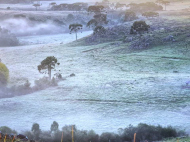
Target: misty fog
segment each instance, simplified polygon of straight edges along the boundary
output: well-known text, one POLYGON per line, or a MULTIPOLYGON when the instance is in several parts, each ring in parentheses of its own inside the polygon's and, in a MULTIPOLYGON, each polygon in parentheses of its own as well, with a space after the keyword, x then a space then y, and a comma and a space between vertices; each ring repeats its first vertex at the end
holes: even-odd
POLYGON ((13 19, 8 19, 0 22, 0 26, 9 30, 14 34, 18 36, 24 36, 33 35, 50 34, 55 34, 64 32, 66 28, 61 27, 63 26, 58 26, 54 23, 52 21, 48 21, 43 23, 38 23, 32 22, 26 19, 17 19, 11 18, 13 19))

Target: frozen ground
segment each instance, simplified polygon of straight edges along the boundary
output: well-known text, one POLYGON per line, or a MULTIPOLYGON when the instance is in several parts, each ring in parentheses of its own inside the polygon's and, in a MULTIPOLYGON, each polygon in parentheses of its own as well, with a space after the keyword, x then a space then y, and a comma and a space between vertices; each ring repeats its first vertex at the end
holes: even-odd
MULTIPOLYGON (((181 129, 185 129, 190 134, 190 90, 182 89, 181 86, 190 79, 190 71, 189 52, 182 53, 182 48, 175 50, 175 47, 159 47, 138 53, 124 54, 117 53, 118 48, 123 48, 110 44, 105 44, 93 46, 76 46, 71 46, 67 43, 75 40, 75 35, 65 34, 60 35, 42 36, 36 36, 20 37, 21 43, 26 44, 25 46, 0 48, 0 57, 10 70, 10 84, 18 84, 23 83, 28 79, 33 85, 33 81, 43 76, 37 71, 37 66, 42 60, 48 56, 55 56, 61 64, 59 67, 64 77, 74 73, 77 75, 59 83, 58 87, 52 88, 27 95, 10 98, 0 99, 0 126, 6 125, 16 130, 30 130, 33 123, 38 122, 42 130, 49 130, 51 124, 54 120, 58 122, 61 127, 67 124, 76 124, 79 129, 93 129, 99 133, 106 131, 116 132, 119 127, 123 128, 131 124, 146 123, 155 125, 159 124, 164 126, 171 125, 181 129)), ((84 32, 78 36, 81 38, 92 32, 84 32)), ((37 15, 42 12, 36 12, 37 15)))
POLYGON ((56 44, 22 46, 20 47, 0 48, 0 54, 2 61, 9 67, 12 83, 17 83, 22 82, 28 79, 32 81, 40 77, 37 66, 45 57, 52 55, 56 57, 61 64, 59 68, 63 74, 63 76, 67 76, 72 73, 76 73, 76 77, 67 78, 67 80, 60 82, 58 87, 52 88, 31 94, 12 98, 0 99, 0 114, 5 114, 0 116, 0 125, 5 125, 17 130, 29 130, 34 122, 38 122, 43 130, 49 130, 51 124, 54 120, 58 122, 61 127, 67 124, 76 124, 79 129, 93 129, 99 133, 106 131, 116 132, 119 127, 123 128, 131 124, 135 125, 141 122, 155 125, 160 124, 164 126, 171 125, 181 129, 186 129, 187 132, 190 132, 190 103, 189 90, 180 89, 186 80, 190 78, 189 62, 185 60, 162 59, 163 54, 167 57, 167 52, 158 49, 154 51, 160 54, 156 56, 149 55, 148 51, 126 55, 109 54, 119 47, 107 44, 99 46, 78 46, 60 45, 56 44), (185 66, 178 66, 179 73, 172 73, 173 68, 168 65, 167 61, 176 64, 182 64, 185 66), (143 68, 144 63, 133 63, 140 59, 147 64, 143 68), (153 63, 158 63, 157 69, 152 66, 153 63), (150 58, 153 60, 148 60, 150 58))

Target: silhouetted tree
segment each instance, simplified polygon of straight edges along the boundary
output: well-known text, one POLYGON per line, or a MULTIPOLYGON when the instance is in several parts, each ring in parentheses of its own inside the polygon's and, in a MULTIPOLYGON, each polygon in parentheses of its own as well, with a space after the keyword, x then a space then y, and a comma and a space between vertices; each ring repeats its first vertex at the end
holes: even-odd
POLYGON ((53 121, 52 125, 51 123, 51 129, 50 127, 51 132, 55 132, 58 131, 59 125, 56 121, 53 121))
POLYGON ((73 31, 76 35, 76 41, 77 39, 77 35, 78 31, 82 29, 83 26, 80 24, 70 24, 69 27, 70 31, 70 35, 73 31))
POLYGON ((170 4, 170 2, 168 1, 161 1, 161 3, 165 6, 165 10, 166 10, 166 6, 170 4))
POLYGON ((100 25, 102 28, 103 26, 103 25, 108 23, 107 19, 107 15, 105 14, 97 14, 93 16, 95 17, 94 18, 90 20, 87 24, 87 27, 91 27, 94 28, 94 30, 93 28, 94 32, 96 32, 95 29, 96 29, 100 29, 100 25), (97 27, 99 27, 99 28, 95 28, 97 27))
POLYGON ((34 123, 32 126, 31 131, 33 132, 34 138, 35 140, 39 140, 39 136, 41 132, 40 127, 38 123, 34 123))
POLYGON ((40 6, 40 4, 34 4, 32 5, 36 8, 36 12, 40 6))
POLYGON ((38 65, 38 69, 40 73, 45 73, 40 71, 44 70, 48 70, 49 80, 51 80, 51 70, 56 68, 55 67, 56 63, 58 65, 61 63, 57 63, 57 58, 54 57, 54 56, 50 56, 48 57, 42 61, 40 65, 38 65))

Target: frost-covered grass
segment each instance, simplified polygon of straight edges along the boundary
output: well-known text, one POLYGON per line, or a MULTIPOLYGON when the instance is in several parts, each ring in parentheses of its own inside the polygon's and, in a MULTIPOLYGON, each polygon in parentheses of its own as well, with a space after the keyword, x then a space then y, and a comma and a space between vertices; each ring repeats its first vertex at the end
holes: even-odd
POLYGON ((123 128, 130 124, 136 125, 141 122, 155 125, 160 124, 164 126, 171 125, 181 129, 185 129, 189 132, 189 128, 190 124, 188 120, 190 119, 189 113, 190 109, 189 102, 190 102, 189 95, 190 90, 186 90, 181 88, 190 77, 189 62, 190 64, 188 55, 179 54, 178 50, 182 50, 181 48, 168 46, 164 47, 157 47, 147 50, 125 54, 114 52, 123 46, 119 47, 109 43, 91 46, 77 46, 54 44, 12 48, 0 48, 0 57, 10 70, 11 84, 22 82, 28 78, 31 82, 41 76, 35 67, 46 57, 52 55, 56 57, 61 64, 59 68, 65 77, 74 72, 76 77, 67 78, 67 80, 60 82, 58 87, 52 88, 38 92, 29 95, 0 100, 0 113, 4 115, 0 119, 3 124, 18 130, 28 129, 31 127, 33 122, 38 122, 43 129, 49 129, 51 123, 55 120, 62 126, 66 124, 75 124, 82 129, 93 129, 99 133, 105 131, 117 131, 117 128, 121 127, 123 128))
MULTIPOLYGON (((190 90, 186 89, 182 89, 181 85, 185 85, 186 81, 190 80, 190 50, 180 45, 168 44, 164 46, 160 46, 141 51, 132 51, 128 49, 128 44, 117 45, 112 43, 106 43, 90 46, 80 46, 83 39, 71 44, 64 44, 75 40, 72 34, 67 36, 44 36, 43 38, 38 36, 21 38, 21 41, 26 42, 30 44, 43 43, 42 45, 34 45, 0 48, 0 56, 2 60, 7 66, 10 72, 10 81, 9 85, 24 83, 27 79, 31 82, 43 76, 38 72, 37 67, 41 61, 48 56, 55 56, 61 64, 58 68, 64 77, 74 73, 76 77, 68 77, 66 80, 59 83, 58 87, 51 88, 31 94, 23 96, 16 96, 13 98, 8 98, 0 99, 0 114, 4 114, 0 116, 0 125, 5 125, 17 130, 23 130, 30 129, 33 123, 38 122, 42 130, 49 130, 51 124, 54 120, 58 122, 61 127, 67 124, 75 124, 81 129, 87 130, 92 129, 99 133, 107 131, 116 132, 119 127, 123 128, 131 124, 136 125, 140 123, 145 123, 155 125, 159 124, 163 126, 171 125, 177 128, 184 129, 190 134, 190 95, 190 90)), ((84 33, 81 37, 88 35, 84 33)))
POLYGON ((163 141, 164 142, 190 142, 190 138, 174 138, 176 139, 171 139, 163 141))

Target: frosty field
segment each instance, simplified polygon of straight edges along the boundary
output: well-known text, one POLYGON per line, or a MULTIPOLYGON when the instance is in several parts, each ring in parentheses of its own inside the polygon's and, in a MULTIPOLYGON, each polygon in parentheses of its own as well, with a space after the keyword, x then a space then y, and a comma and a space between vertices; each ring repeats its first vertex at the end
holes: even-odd
MULTIPOLYGON (((143 123, 166 126, 170 125, 185 131, 190 135, 190 86, 184 87, 190 79, 190 50, 188 44, 186 48, 182 38, 189 35, 183 28, 181 33, 173 32, 169 33, 165 32, 165 37, 159 37, 162 39, 169 35, 176 35, 177 40, 173 42, 170 41, 161 45, 156 45, 150 48, 142 50, 128 50, 129 43, 126 43, 121 40, 102 43, 89 46, 83 44, 85 38, 93 33, 92 29, 84 28, 85 29, 82 33, 78 33, 79 40, 75 42, 75 34, 69 34, 69 30, 67 25, 56 25, 52 20, 65 18, 64 22, 68 22, 66 18, 72 11, 46 11, 49 2, 45 2, 40 11, 34 11, 33 5, 25 5, 24 9, 21 5, 14 5, 10 11, 6 10, 7 4, 0 5, 0 12, 1 26, 10 30, 17 35, 20 42, 20 46, 10 47, 0 47, 0 58, 9 70, 10 76, 8 86, 24 84, 28 79, 33 87, 34 81, 44 76, 44 74, 40 74, 37 68, 41 61, 50 56, 55 56, 60 64, 56 69, 60 71, 65 80, 59 81, 58 86, 21 96, 15 96, 11 98, 0 98, 0 126, 7 126, 19 132, 31 129, 33 123, 39 123, 41 130, 49 130, 53 121, 58 121, 60 130, 65 125, 75 124, 78 129, 88 130, 92 129, 99 134, 103 132, 117 132, 118 128, 125 128, 130 124, 135 125, 143 123), (53 17, 48 21, 44 22, 40 20, 50 15, 53 17), (31 15, 34 21, 28 20, 31 15), (18 19, 13 16, 22 15, 18 19), (45 24, 45 28, 41 28, 41 24, 45 24), (43 34, 50 29, 49 34, 43 34), (69 77, 73 72, 75 76, 69 77)), ((165 23, 161 23, 159 31, 176 27, 188 27, 190 19, 188 13, 189 4, 186 0, 186 3, 178 2, 174 2, 167 6, 167 11, 161 11, 158 21, 165 19, 165 23), (176 23, 182 21, 181 23, 176 23)), ((117 19, 112 21, 116 26, 124 24, 132 24, 125 22, 117 24, 117 19)), ((145 19, 151 23, 151 18, 147 19, 140 14, 140 20, 145 19)), ((86 14, 83 19, 88 18, 86 14)), ((110 23, 109 28, 113 26, 110 23)))
POLYGON ((173 59, 172 57, 181 57, 184 55, 174 54, 170 57, 170 52, 177 50, 173 48, 154 48, 146 51, 128 54, 114 54, 113 52, 117 47, 109 43, 92 46, 74 46, 71 44, 62 45, 58 44, 36 45, 17 47, 0 48, 0 55, 10 70, 10 74, 12 83, 22 83, 28 79, 31 82, 41 76, 37 69, 37 65, 47 56, 55 56, 61 64, 59 68, 65 77, 70 75, 71 73, 75 73, 76 77, 68 77, 66 80, 59 83, 58 87, 52 88, 24 96, 19 96, 12 98, 0 99, 0 113, 6 115, 1 115, 0 119, 1 125, 3 124, 17 130, 29 130, 34 122, 38 122, 43 130, 48 130, 53 120, 57 121, 62 127, 66 124, 76 124, 78 128, 87 130, 92 128, 99 133, 106 131, 116 132, 118 128, 123 128, 131 124, 135 125, 141 122, 155 125, 160 124, 165 126, 170 125, 180 128, 186 129, 187 132, 190 132, 189 111, 190 113, 189 98, 189 90, 180 88, 190 77, 190 71, 188 67, 190 63, 189 59, 173 59), (175 69, 179 73, 173 73, 175 69), (152 52, 156 55, 151 55, 152 52), (18 121, 11 121, 16 119, 18 121))

